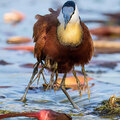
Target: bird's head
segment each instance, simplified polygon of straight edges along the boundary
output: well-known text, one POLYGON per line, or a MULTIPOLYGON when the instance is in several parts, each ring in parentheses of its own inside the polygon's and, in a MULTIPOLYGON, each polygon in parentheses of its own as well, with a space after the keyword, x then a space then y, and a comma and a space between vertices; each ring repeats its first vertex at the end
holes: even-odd
POLYGON ((81 27, 79 14, 77 6, 75 3, 76 2, 71 1, 67 1, 63 6, 58 17, 58 20, 60 24, 58 25, 57 30, 57 35, 59 42, 63 45, 75 47, 79 45, 81 43, 82 39, 82 27, 81 27))
POLYGON ((64 25, 64 29, 66 29, 67 25, 67 24, 71 23, 70 24, 74 23, 72 24, 79 22, 80 22, 78 9, 77 6, 74 1, 69 1, 65 2, 58 17, 58 19, 61 25, 62 23, 64 25))

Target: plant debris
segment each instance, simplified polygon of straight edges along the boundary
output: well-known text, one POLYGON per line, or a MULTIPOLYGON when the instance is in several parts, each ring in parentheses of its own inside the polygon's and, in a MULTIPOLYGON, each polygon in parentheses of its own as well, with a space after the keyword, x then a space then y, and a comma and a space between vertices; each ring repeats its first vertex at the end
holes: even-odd
POLYGON ((114 95, 110 97, 109 100, 104 100, 102 103, 102 105, 94 109, 96 114, 99 114, 101 116, 109 116, 107 115, 114 116, 120 116, 120 97, 117 97, 114 95))

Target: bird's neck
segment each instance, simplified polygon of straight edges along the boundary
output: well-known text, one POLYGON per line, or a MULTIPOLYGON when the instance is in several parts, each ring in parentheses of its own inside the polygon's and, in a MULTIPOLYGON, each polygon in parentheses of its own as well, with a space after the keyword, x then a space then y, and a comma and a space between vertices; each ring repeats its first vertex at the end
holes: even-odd
POLYGON ((57 36, 60 43, 60 44, 68 46, 76 47, 77 46, 81 43, 82 39, 82 29, 80 23, 81 22, 77 22, 75 23, 68 23, 65 30, 64 28, 64 24, 60 24, 57 29, 57 36))

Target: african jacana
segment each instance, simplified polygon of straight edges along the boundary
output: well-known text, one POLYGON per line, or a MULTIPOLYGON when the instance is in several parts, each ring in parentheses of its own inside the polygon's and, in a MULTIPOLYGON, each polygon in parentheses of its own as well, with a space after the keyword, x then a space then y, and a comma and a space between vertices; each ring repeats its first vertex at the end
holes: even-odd
MULTIPOLYGON (((27 88, 25 93, 23 97, 22 96, 22 101, 24 101, 25 100, 28 89, 32 83, 32 81, 37 72, 39 63, 41 63, 43 67, 39 73, 40 74, 43 70, 45 68, 49 66, 50 66, 49 69, 53 72, 51 75, 51 82, 53 79, 54 73, 56 73, 56 77, 59 73, 64 73, 63 78, 61 84, 61 88, 75 108, 78 108, 73 102, 72 100, 66 91, 64 85, 64 81, 68 72, 73 68, 73 74, 75 77, 78 84, 78 86, 80 89, 80 83, 76 75, 74 68, 75 65, 81 65, 82 67, 82 71, 84 75, 84 78, 86 82, 88 90, 88 94, 90 94, 89 91, 88 84, 85 73, 84 65, 88 63, 89 63, 90 60, 93 54, 93 50, 94 50, 92 39, 89 31, 87 27, 81 20, 79 16, 79 12, 76 3, 72 1, 67 1, 62 7, 62 9, 57 9, 59 10, 55 11, 52 9, 48 9, 51 13, 44 16, 38 15, 35 17, 38 19, 34 26, 33 31, 33 36, 35 44, 34 54, 38 61, 35 65, 32 77, 27 88), (45 61, 44 65, 43 61, 45 61)), ((81 95, 81 90, 79 89, 79 91, 81 95)))
POLYGON ((22 116, 27 117, 37 118, 39 120, 72 120, 72 117, 70 115, 63 113, 59 113, 52 110, 48 110, 46 109, 44 110, 40 110, 40 112, 28 113, 11 113, 0 115, 0 119, 2 119, 12 117, 18 117, 22 116))

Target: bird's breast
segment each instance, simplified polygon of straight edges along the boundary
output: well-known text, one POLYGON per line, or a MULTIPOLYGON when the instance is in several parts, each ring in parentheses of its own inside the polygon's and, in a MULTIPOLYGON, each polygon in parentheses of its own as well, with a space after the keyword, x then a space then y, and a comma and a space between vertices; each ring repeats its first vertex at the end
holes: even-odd
POLYGON ((76 23, 72 24, 68 23, 66 27, 66 29, 64 29, 64 24, 60 24, 57 29, 57 35, 59 42, 63 45, 65 45, 74 46, 72 47, 77 46, 81 43, 82 39, 82 31, 81 27, 79 23, 76 23))

